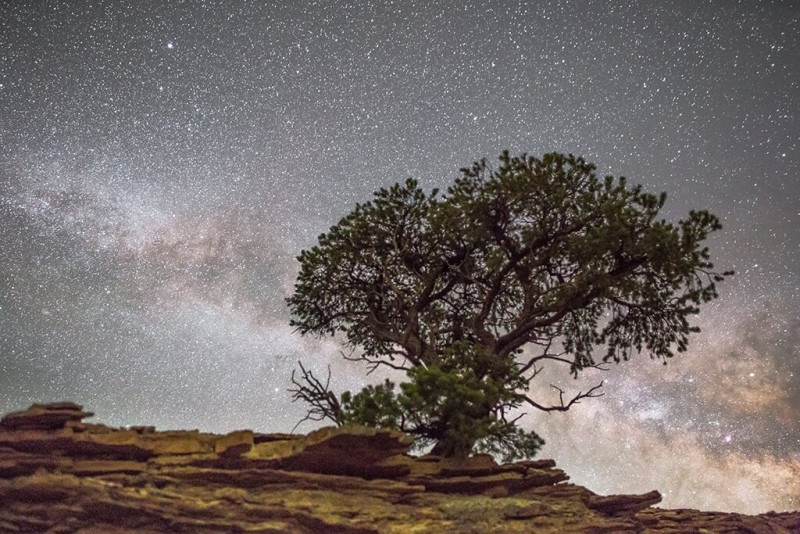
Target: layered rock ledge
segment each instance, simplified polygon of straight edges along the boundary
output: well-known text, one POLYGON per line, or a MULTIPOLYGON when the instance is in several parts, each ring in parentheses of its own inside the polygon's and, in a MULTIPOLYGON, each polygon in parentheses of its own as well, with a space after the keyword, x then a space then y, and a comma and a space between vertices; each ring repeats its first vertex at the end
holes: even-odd
POLYGON ((398 432, 360 427, 322 429, 307 435, 261 434, 246 430, 220 435, 190 431, 157 432, 152 426, 121 429, 82 422, 91 415, 72 402, 32 406, 26 411, 11 413, 0 420, 0 532, 94 533, 99 532, 189 532, 196 533, 259 532, 407 533, 412 532, 720 532, 785 533, 800 532, 800 512, 751 516, 736 514, 653 508, 662 498, 657 491, 639 495, 602 496, 568 482, 569 477, 550 460, 498 465, 490 456, 479 455, 463 460, 408 456, 410 438, 398 432))

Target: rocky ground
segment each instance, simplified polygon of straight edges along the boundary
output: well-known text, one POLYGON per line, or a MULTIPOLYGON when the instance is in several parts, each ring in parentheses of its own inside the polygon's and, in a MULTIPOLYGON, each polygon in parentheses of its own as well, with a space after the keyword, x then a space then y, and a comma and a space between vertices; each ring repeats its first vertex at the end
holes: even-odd
POLYGON ((478 455, 463 461, 408 456, 409 437, 393 431, 364 428, 325 428, 305 436, 255 433, 247 430, 218 435, 189 431, 156 432, 151 426, 120 429, 82 422, 91 415, 73 403, 42 404, 5 416, 0 423, 0 532, 101 533, 135 532, 140 533, 171 532, 213 533, 234 532, 339 532, 343 533, 482 532, 682 532, 779 533, 800 532, 800 512, 751 516, 735 514, 653 508, 661 499, 660 493, 602 496, 567 482, 568 477, 549 460, 499 465, 489 456, 478 455))

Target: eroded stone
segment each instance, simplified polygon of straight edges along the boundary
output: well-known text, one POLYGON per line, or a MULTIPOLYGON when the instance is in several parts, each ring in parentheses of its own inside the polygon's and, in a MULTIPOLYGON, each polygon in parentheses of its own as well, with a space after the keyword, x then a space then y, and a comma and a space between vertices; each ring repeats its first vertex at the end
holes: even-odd
POLYGON ((463 460, 408 456, 409 438, 400 433, 359 427, 322 429, 305 436, 281 434, 257 434, 244 430, 221 436, 193 431, 158 432, 150 427, 119 429, 80 422, 87 414, 75 403, 34 406, 0 426, 0 531, 40 532, 352 532, 684 532, 699 531, 791 533, 800 531, 800 513, 745 515, 651 508, 660 500, 660 494, 598 496, 586 488, 565 482, 568 478, 550 459, 499 466, 490 456, 478 455, 463 460), (43 414, 62 414, 57 418, 39 417, 43 414))

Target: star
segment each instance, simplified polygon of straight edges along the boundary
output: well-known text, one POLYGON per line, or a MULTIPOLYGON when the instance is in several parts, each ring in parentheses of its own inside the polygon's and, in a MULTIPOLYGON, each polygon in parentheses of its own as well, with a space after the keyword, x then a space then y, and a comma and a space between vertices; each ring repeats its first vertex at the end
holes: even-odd
MULTIPOLYGON (((462 168, 483 157, 494 164, 502 149, 539 156, 548 151, 570 152, 597 164, 597 175, 624 175, 650 193, 669 193, 662 217, 674 222, 694 209, 710 209, 724 224, 708 245, 716 268, 739 273, 719 286, 720 298, 701 309, 693 323, 703 328, 665 368, 640 355, 607 371, 605 395, 563 414, 526 415, 519 422, 547 439, 541 457, 552 457, 576 481, 601 494, 662 491, 667 507, 709 508, 752 513, 800 508, 800 490, 790 477, 800 472, 800 275, 799 148, 800 12, 789 2, 700 3, 679 11, 660 3, 473 0, 455 10, 436 2, 350 2, 331 10, 331 2, 186 2, 150 10, 133 5, 104 9, 102 18, 87 3, 52 0, 45 11, 37 0, 4 3, 0 89, 0 415, 39 402, 76 400, 105 424, 275 432, 290 430, 306 411, 285 392, 298 359, 323 378, 331 366, 331 388, 338 393, 398 376, 381 377, 342 359, 339 339, 303 339, 290 326, 284 298, 292 293, 298 254, 377 189, 413 176, 427 189, 447 189, 462 168)), ((587 384, 565 377, 578 391, 587 384)))

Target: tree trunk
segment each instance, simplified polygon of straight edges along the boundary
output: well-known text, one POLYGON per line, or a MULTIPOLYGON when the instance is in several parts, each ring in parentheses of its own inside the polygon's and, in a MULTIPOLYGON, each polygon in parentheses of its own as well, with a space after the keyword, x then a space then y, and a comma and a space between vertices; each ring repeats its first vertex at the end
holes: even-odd
POLYGON ((433 448, 429 453, 431 455, 443 457, 448 457, 452 456, 453 449, 452 444, 444 440, 440 440, 436 442, 433 448))
POLYGON ((431 455, 447 458, 468 457, 472 454, 476 441, 475 439, 469 443, 462 443, 463 447, 460 447, 451 439, 442 438, 437 441, 434 446, 428 454, 431 455))

